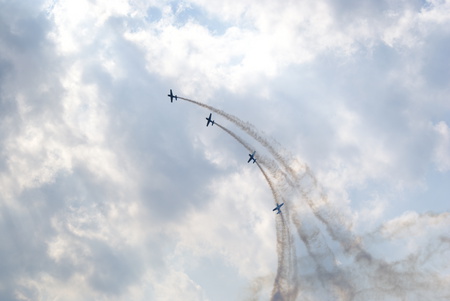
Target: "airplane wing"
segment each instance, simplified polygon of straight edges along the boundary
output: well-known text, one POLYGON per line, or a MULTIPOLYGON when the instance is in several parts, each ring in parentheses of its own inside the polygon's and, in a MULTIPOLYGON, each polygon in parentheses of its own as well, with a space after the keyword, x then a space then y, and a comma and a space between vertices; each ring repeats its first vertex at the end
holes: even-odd
POLYGON ((256 152, 255 150, 252 154, 249 154, 250 157, 248 161, 249 164, 252 159, 254 164, 256 162, 256 158, 255 160, 254 156, 256 152))
POLYGON ((174 97, 176 101, 178 97, 177 95, 173 95, 172 89, 170 89, 170 94, 169 94, 166 96, 170 97, 172 103, 173 101, 174 97))
POLYGON ((209 117, 206 118, 207 122, 207 125, 205 126, 209 126, 209 124, 214 125, 214 121, 210 118, 212 118, 212 113, 210 113, 209 117))
POLYGON ((277 203, 277 205, 273 210, 273 211, 278 210, 277 214, 280 214, 281 212, 280 208, 284 205, 284 203, 280 204, 277 203))

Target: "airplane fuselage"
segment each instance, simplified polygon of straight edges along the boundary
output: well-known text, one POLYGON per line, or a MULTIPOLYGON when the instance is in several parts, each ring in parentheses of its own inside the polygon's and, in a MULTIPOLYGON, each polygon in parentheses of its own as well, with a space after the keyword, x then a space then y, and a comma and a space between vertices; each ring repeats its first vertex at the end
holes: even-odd
POLYGON ((277 214, 280 214, 281 212, 280 208, 284 205, 284 203, 278 204, 278 202, 276 206, 273 210, 273 211, 277 210, 277 214))
POLYGON ((178 97, 177 95, 173 95, 172 90, 171 88, 170 90, 170 94, 169 94, 166 96, 170 97, 171 102, 173 102, 174 97, 176 101, 178 97))
POLYGON ((248 161, 249 164, 253 159, 253 163, 256 163, 256 160, 254 156, 256 152, 255 150, 252 154, 249 154, 249 158, 250 157, 248 161))
POLYGON ((213 126, 215 122, 215 121, 211 119, 212 115, 212 113, 210 113, 209 117, 206 118, 207 122, 206 126, 210 126, 208 125, 211 124, 213 126))

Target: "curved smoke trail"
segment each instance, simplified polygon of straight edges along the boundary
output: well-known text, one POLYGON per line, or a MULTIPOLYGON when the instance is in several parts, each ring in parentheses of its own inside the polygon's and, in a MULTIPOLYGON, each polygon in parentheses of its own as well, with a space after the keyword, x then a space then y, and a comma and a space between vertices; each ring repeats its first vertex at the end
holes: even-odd
MULTIPOLYGON (((295 300, 296 294, 293 298, 285 299, 286 292, 299 291, 290 289, 290 285, 296 281, 297 271, 295 261, 295 248, 289 227, 289 223, 284 218, 282 213, 276 221, 277 248, 278 266, 276 275, 272 292, 272 300, 295 300)), ((276 204, 280 203, 280 198, 271 180, 260 164, 259 159, 255 162, 263 175, 270 189, 273 196, 274 202, 276 204)), ((254 149, 251 145, 235 133, 221 125, 215 122, 216 125, 232 137, 242 145, 250 152, 254 149)))
MULTIPOLYGON (((316 196, 312 197, 311 191, 317 191, 318 187, 317 180, 306 164, 302 164, 298 162, 289 155, 284 155, 290 158, 288 161, 275 147, 276 142, 271 142, 260 134, 254 126, 247 122, 243 121, 237 117, 214 107, 204 104, 200 102, 179 96, 178 98, 189 102, 210 110, 226 118, 266 148, 273 157, 280 163, 282 168, 272 161, 266 165, 269 160, 263 160, 259 159, 270 171, 274 178, 285 181, 278 181, 298 191, 311 209, 314 214, 321 222, 325 224, 327 230, 332 238, 337 241, 343 246, 345 250, 356 250, 356 253, 361 253, 360 240, 348 234, 350 226, 345 227, 345 223, 332 209, 328 202, 326 197, 322 194, 318 197, 316 196), (290 166, 295 165, 299 167, 302 174, 290 166), (334 220, 338 220, 338 223, 333 223, 334 220)), ((244 140, 225 128, 221 127, 251 152, 253 148, 247 144, 244 140)), ((287 198, 287 203, 294 211, 294 215, 297 214, 295 205, 287 198)), ((298 233, 302 229, 297 229, 298 233)), ((299 225, 298 222, 293 224, 299 225)))
POLYGON ((202 103, 197 101, 182 97, 178 96, 178 98, 208 109, 222 116, 240 128, 245 132, 252 137, 268 150, 276 160, 280 162, 286 171, 293 177, 297 180, 297 174, 290 165, 280 153, 274 148, 273 144, 277 144, 274 142, 270 143, 268 140, 263 138, 261 134, 257 131, 253 125, 247 122, 242 121, 242 120, 235 116, 227 113, 222 110, 216 108, 202 103))
MULTIPOLYGON (((320 190, 316 178, 306 164, 297 162, 291 155, 287 154, 283 156, 281 152, 274 147, 277 143, 264 138, 252 124, 243 121, 237 117, 221 110, 194 100, 182 97, 178 98, 208 109, 224 117, 242 130, 265 147, 280 165, 272 164, 267 165, 272 175, 277 178, 283 177, 281 183, 285 184, 301 194, 302 200, 306 202, 318 220, 324 224, 328 233, 332 239, 336 241, 343 247, 345 251, 357 256, 368 256, 361 245, 361 239, 351 234, 351 229, 352 225, 347 223, 336 211, 329 203, 326 196, 320 190), (291 166, 298 166, 298 171, 291 166)), ((287 198, 287 205, 296 210, 291 201, 287 198)), ((295 211, 294 214, 299 214, 295 211)))
MULTIPOLYGON (((271 188, 275 202, 282 197, 286 205, 283 216, 277 220, 277 236, 278 268, 271 300, 295 300, 300 295, 304 300, 450 300, 450 265, 443 259, 450 257, 450 217, 448 213, 434 215, 428 214, 401 217, 389 223, 367 236, 362 237, 352 233, 352 224, 348 221, 334 208, 320 188, 315 177, 307 165, 299 162, 292 156, 277 149, 278 143, 264 138, 253 126, 226 112, 193 100, 177 97, 208 109, 224 117, 257 141, 271 154, 276 161, 258 156, 258 160, 269 172, 271 177, 259 166, 271 188), (424 228, 439 225, 447 230, 439 232, 428 232, 421 245, 399 259, 385 259, 368 252, 367 244, 385 244, 395 239, 406 239, 416 235, 424 228), (295 246, 290 230, 289 221, 295 226, 298 237, 302 241, 308 255, 305 260, 296 257, 295 246), (338 243, 342 252, 338 254, 333 252, 330 246, 333 242, 338 243), (298 263, 307 269, 300 274, 298 272, 298 263), (313 262, 314 266, 308 273, 308 261, 313 262), (409 229, 414 227, 420 227, 415 231, 409 229), (395 235, 389 236, 392 231, 395 235)), ((252 147, 240 137, 222 127, 251 152, 252 147)))
MULTIPOLYGON (((348 249, 358 245, 358 239, 346 238, 345 241, 339 239, 342 237, 335 233, 336 225, 328 222, 335 219, 335 213, 328 210, 324 211, 323 208, 329 208, 329 204, 326 198, 322 196, 313 200, 304 192, 305 187, 313 187, 317 190, 317 180, 306 164, 302 164, 298 162, 293 162, 289 163, 287 159, 274 147, 275 142, 271 142, 260 134, 252 124, 243 121, 237 117, 221 110, 194 100, 178 96, 178 98, 210 110, 224 117, 249 135, 267 149, 272 156, 282 165, 280 166, 267 166, 275 176, 283 175, 286 183, 295 189, 299 189, 306 201, 313 211, 317 218, 325 224, 332 238, 337 240, 348 249), (292 168, 291 165, 298 165, 303 172, 302 174, 292 168)), ((296 161, 289 154, 290 161, 296 161)))

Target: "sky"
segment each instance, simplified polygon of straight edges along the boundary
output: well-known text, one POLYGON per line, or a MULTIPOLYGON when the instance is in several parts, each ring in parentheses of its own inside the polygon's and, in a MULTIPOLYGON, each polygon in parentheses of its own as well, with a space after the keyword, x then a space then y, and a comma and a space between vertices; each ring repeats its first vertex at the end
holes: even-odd
POLYGON ((0 5, 0 259, 0 300, 448 300, 450 296, 450 63, 450 2, 445 0, 281 1, 231 0, 227 1, 61 0, 1 0, 0 5), (281 215, 271 211, 276 203, 284 202, 281 215), (171 103, 167 95, 170 88, 180 97, 171 103), (247 163, 251 151, 256 151, 257 164, 247 163), (205 127, 210 112, 216 124, 205 127))

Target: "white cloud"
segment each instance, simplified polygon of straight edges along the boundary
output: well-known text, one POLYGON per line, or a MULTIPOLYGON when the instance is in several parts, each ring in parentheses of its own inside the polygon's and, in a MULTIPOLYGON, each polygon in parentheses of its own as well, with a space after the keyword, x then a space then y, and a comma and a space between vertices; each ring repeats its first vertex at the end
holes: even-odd
POLYGON ((249 278, 257 277, 268 274, 273 266, 275 257, 271 256, 275 251, 273 243, 275 236, 270 211, 262 211, 261 208, 271 209, 272 204, 269 197, 269 188, 261 184, 264 180, 263 176, 243 169, 242 174, 235 174, 230 177, 214 179, 210 187, 212 194, 212 198, 205 209, 195 208, 186 216, 186 220, 182 223, 178 224, 172 229, 179 240, 176 253, 186 250, 192 252, 197 256, 210 256, 214 254, 219 254, 230 264, 238 270, 239 274, 249 278), (249 261, 247 256, 241 254, 252 254, 254 260, 249 261), (265 191, 256 187, 263 187, 265 191))
POLYGON ((166 301, 182 298, 183 300, 200 301, 205 300, 203 301, 210 300, 205 297, 201 287, 193 282, 186 274, 177 271, 173 271, 160 283, 155 284, 155 299, 160 300, 168 300, 166 301))
MULTIPOLYGON (((180 100, 170 104, 165 96, 168 87, 183 96, 215 104, 281 139, 295 155, 280 151, 289 164, 297 163, 295 174, 305 170, 304 161, 314 168, 318 181, 311 175, 300 180, 300 188, 287 181, 278 169, 289 172, 268 160, 269 173, 286 204, 285 208, 298 223, 290 229, 297 249, 301 295, 313 298, 346 298, 354 287, 361 298, 374 299, 377 287, 385 288, 383 297, 399 296, 405 298, 418 291, 401 282, 412 271, 428 277, 427 268, 432 265, 438 280, 431 290, 420 287, 420 296, 432 298, 449 286, 445 269, 436 264, 448 254, 447 215, 410 213, 391 219, 389 212, 410 210, 408 201, 399 201, 419 185, 428 185, 430 167, 444 174, 450 170, 447 68, 449 5, 447 1, 409 2, 348 1, 304 1, 296 3, 197 0, 189 2, 112 1, 108 2, 70 1, 19 4, 7 1, 0 4, 0 230, 2 258, 10 258, 0 276, 0 298, 13 300, 82 299, 109 300, 211 300, 222 278, 206 279, 211 271, 202 270, 202 265, 210 259, 214 272, 234 275, 230 295, 241 296, 238 291, 254 282, 260 284, 250 297, 268 299, 273 287, 294 288, 295 282, 274 284, 274 273, 293 275, 294 268, 283 267, 294 248, 286 240, 277 254, 276 228, 271 191, 255 165, 245 165, 246 150, 214 126, 201 133, 205 112, 180 100), (382 261, 386 250, 397 250, 387 262, 382 261), (378 278, 385 269, 393 279, 378 278), (388 283, 400 283, 393 289, 388 283)), ((261 155, 269 157, 268 151, 252 140, 261 155)))
POLYGON ((128 1, 117 0, 105 2, 92 2, 83 0, 78 2, 66 1, 49 2, 47 8, 49 16, 53 20, 55 25, 54 30, 49 35, 57 45, 59 51, 63 54, 69 54, 83 51, 83 48, 89 46, 97 36, 96 32, 101 28, 108 19, 118 16, 135 16, 140 12, 136 9, 144 9, 146 8, 138 5, 134 10, 128 1))

